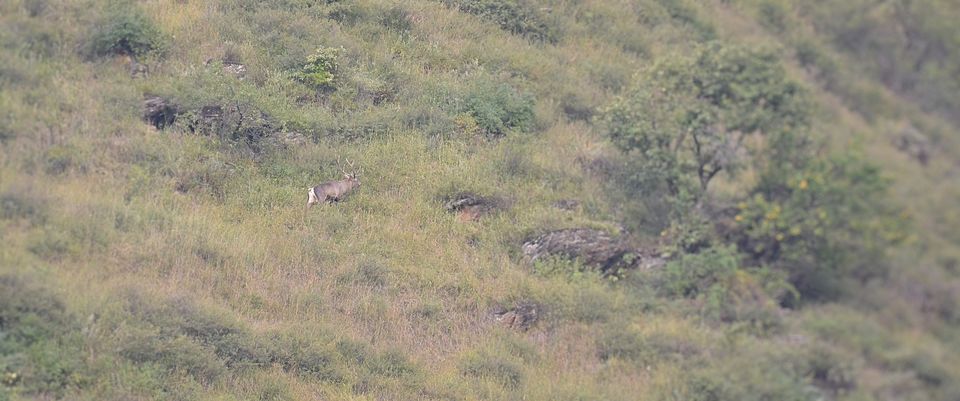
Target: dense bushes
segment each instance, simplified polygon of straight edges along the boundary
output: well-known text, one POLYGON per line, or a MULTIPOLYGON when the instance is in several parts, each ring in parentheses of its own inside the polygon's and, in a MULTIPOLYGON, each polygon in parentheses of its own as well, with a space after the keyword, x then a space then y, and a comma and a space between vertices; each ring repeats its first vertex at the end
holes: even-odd
POLYGON ((117 54, 135 56, 142 56, 152 52, 158 52, 163 50, 165 41, 163 35, 147 16, 134 5, 121 4, 114 5, 115 9, 111 10, 104 21, 99 25, 91 41, 92 50, 95 55, 117 54))
POLYGON ((518 91, 507 84, 482 81, 469 90, 462 102, 460 112, 471 118, 473 122, 463 124, 476 124, 482 133, 492 138, 504 136, 511 132, 522 132, 531 128, 534 121, 533 107, 534 103, 532 96, 518 91))

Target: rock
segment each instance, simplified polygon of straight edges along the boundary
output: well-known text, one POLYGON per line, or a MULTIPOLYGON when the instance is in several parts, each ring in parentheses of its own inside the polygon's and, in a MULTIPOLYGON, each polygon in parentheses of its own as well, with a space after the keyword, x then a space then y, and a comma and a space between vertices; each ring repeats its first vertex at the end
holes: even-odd
POLYGON ((511 308, 507 309, 501 307, 494 310, 493 315, 496 322, 507 328, 520 331, 526 331, 538 321, 540 307, 536 303, 529 301, 520 301, 511 308))
POLYGON ((893 144, 897 149, 916 160, 922 165, 926 166, 932 153, 933 146, 928 138, 911 125, 907 124, 900 131, 896 138, 894 139, 893 144))
POLYGON ((225 61, 223 63, 223 71, 228 74, 233 75, 240 79, 244 78, 246 73, 246 69, 245 65, 237 62, 225 61))
POLYGON ((149 69, 147 65, 140 63, 136 61, 131 61, 130 68, 131 78, 135 79, 139 78, 143 78, 147 77, 149 73, 149 69))
POLYGON ((532 262, 546 256, 557 256, 569 259, 578 259, 585 265, 597 268, 604 274, 615 274, 622 268, 632 267, 637 263, 636 258, 624 258, 628 253, 637 256, 622 238, 615 238, 610 234, 604 231, 584 228, 576 228, 549 232, 523 243, 522 252, 532 262))
POLYGON ((283 133, 281 140, 286 146, 302 146, 307 143, 308 139, 304 135, 297 132, 288 131, 283 133))
POLYGON ((503 207, 504 201, 498 198, 481 196, 473 193, 464 192, 455 195, 443 205, 447 211, 455 213, 460 221, 475 221, 503 207))
POLYGON ((560 200, 553 203, 552 206, 559 209, 566 211, 573 211, 580 207, 580 202, 576 200, 568 199, 563 199, 565 200, 560 200))
POLYGON ((175 122, 179 110, 178 106, 173 102, 158 96, 146 95, 143 104, 143 119, 158 129, 161 130, 175 122))

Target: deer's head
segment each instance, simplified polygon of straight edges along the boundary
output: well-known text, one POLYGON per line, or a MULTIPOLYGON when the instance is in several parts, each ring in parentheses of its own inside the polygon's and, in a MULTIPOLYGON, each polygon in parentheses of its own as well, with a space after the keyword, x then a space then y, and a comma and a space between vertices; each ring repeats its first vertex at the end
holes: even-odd
POLYGON ((359 177, 362 172, 362 167, 359 168, 355 166, 353 162, 348 159, 346 159, 347 164, 350 168, 349 172, 340 162, 340 160, 338 157, 338 166, 340 166, 341 171, 343 174, 343 181, 349 182, 353 187, 359 187, 361 184, 359 177))

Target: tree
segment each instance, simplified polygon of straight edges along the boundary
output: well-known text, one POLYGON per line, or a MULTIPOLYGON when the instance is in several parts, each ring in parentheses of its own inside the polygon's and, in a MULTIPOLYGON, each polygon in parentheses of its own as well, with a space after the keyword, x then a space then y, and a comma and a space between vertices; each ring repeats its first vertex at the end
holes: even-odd
POLYGON ((651 180, 664 182, 672 195, 689 194, 698 199, 708 188, 710 182, 721 172, 736 173, 746 158, 744 144, 747 137, 757 135, 773 137, 767 141, 782 147, 781 138, 792 130, 808 126, 810 108, 800 87, 788 80, 774 53, 735 46, 724 46, 714 42, 697 50, 692 57, 673 57, 657 63, 651 68, 641 72, 636 85, 623 96, 615 100, 605 112, 604 119, 613 142, 622 150, 635 156, 639 168, 651 180))
POLYGON ((670 57, 639 73, 637 83, 607 108, 603 117, 612 142, 631 157, 638 191, 666 189, 674 207, 669 229, 667 249, 687 253, 706 253, 725 242, 736 246, 746 267, 770 268, 785 274, 803 297, 819 298, 835 295, 842 278, 865 280, 883 273, 881 258, 887 245, 903 237, 895 212, 884 199, 886 184, 876 168, 850 152, 839 156, 824 154, 809 129, 812 109, 802 88, 789 80, 774 53, 712 43, 699 48, 691 57, 670 57), (701 208, 712 180, 722 172, 735 179, 744 167, 753 171, 750 181, 738 181, 743 191, 726 200, 739 204, 735 213, 716 212, 709 214, 701 208), (734 219, 719 233, 713 223, 717 220, 734 219))

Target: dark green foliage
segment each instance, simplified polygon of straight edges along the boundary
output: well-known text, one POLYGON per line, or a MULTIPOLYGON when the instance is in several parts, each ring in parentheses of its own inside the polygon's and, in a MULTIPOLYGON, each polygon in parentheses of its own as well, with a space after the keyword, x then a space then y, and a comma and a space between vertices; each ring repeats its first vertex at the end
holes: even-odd
POLYGON ((92 52, 97 55, 105 55, 114 54, 136 56, 142 56, 152 52, 162 52, 165 40, 163 35, 148 17, 133 4, 114 4, 112 10, 98 26, 91 40, 92 52))
POLYGON ((496 23, 504 30, 535 40, 551 42, 559 41, 559 34, 556 28, 547 22, 534 5, 524 0, 443 0, 446 4, 457 7, 462 11, 473 14, 496 23))
POLYGON ((752 197, 739 204, 739 211, 735 218, 739 236, 736 240, 742 250, 759 262, 781 268, 789 272, 791 281, 803 295, 816 299, 837 295, 841 277, 852 277, 862 281, 885 274, 884 252, 890 245, 902 240, 905 232, 902 219, 885 200, 886 183, 877 169, 852 152, 807 163, 802 169, 776 168, 767 171, 752 197))

